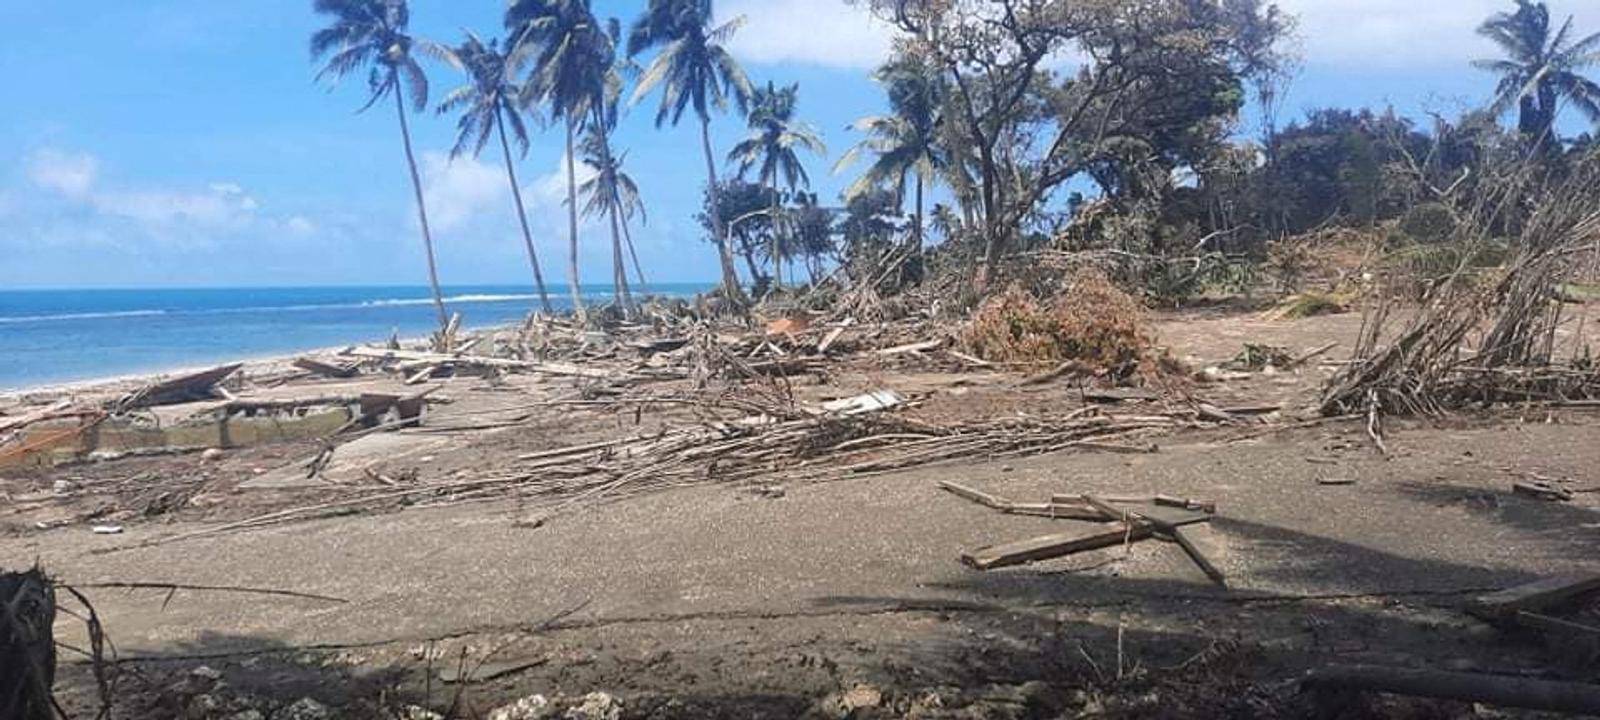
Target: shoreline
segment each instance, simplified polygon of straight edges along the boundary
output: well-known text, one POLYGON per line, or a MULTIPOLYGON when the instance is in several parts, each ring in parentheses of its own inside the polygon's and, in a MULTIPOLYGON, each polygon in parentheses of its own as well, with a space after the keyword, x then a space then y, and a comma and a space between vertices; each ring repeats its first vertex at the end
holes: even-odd
MULTIPOLYGON (((372 344, 356 342, 308 349, 293 350, 243 357, 237 356, 206 363, 192 364, 147 371, 138 371, 74 380, 44 382, 36 385, 13 388, 0 388, 0 406, 25 403, 32 398, 40 396, 52 397, 77 394, 86 395, 130 389, 174 376, 195 373, 233 363, 242 363, 239 374, 248 376, 292 370, 290 363, 295 359, 308 356, 336 356, 347 348, 372 344)), ((479 327, 462 328, 465 336, 497 332, 513 328, 512 324, 495 324, 479 327)), ((399 337, 402 347, 429 341, 426 336, 399 337)))
MULTIPOLYGON (((399 331, 402 343, 425 343, 433 328, 417 323, 384 321, 381 339, 376 328, 370 334, 352 327, 330 332, 313 330, 304 337, 290 325, 234 340, 232 330, 209 321, 189 331, 221 333, 191 340, 173 329, 174 321, 168 321, 157 336, 139 337, 136 329, 121 332, 141 343, 166 348, 166 352, 149 353, 145 359, 118 356, 120 344, 98 345, 91 335, 87 341, 63 332, 63 340, 52 342, 53 335, 24 342, 21 371, 16 377, 0 379, 0 402, 12 403, 32 396, 86 393, 209 368, 235 362, 245 363, 247 372, 284 364, 297 355, 334 353, 352 345, 379 344, 390 336, 390 327, 399 331), (71 352, 68 343, 85 343, 71 352), (261 337, 284 342, 260 342, 261 337)), ((538 309, 523 307, 514 314, 465 306, 458 310, 469 318, 461 333, 493 332, 517 326, 538 309), (470 316, 480 313, 481 323, 471 323, 470 316)), ((686 298, 701 290, 694 284, 670 284, 642 292, 638 298, 686 298)), ((487 286, 454 289, 469 292, 503 290, 487 286)), ((262 313, 283 308, 263 307, 262 313)), ((569 312, 558 309, 556 316, 565 316, 569 312)), ((388 308, 386 303, 368 309, 388 308)), ((211 310, 195 310, 211 316, 211 310)), ((121 328, 137 328, 121 322, 121 328)))

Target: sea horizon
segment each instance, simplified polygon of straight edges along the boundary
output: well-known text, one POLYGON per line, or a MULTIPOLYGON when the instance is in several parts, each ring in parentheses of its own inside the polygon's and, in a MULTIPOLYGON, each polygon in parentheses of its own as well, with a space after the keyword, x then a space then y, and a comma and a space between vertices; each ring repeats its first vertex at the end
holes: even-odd
MULTIPOLYGON (((195 366, 263 358, 385 340, 394 335, 417 338, 435 329, 437 320, 428 286, 396 285, 327 286, 31 289, 0 289, 0 344, 10 361, 0 365, 0 391, 16 392, 38 387, 165 372, 195 366)), ((477 329, 516 323, 540 308, 538 293, 526 285, 480 284, 441 287, 447 309, 462 314, 464 327, 477 329)), ((657 283, 633 288, 636 295, 687 297, 710 288, 712 283, 657 283)), ((586 303, 602 304, 610 300, 613 290, 610 284, 584 284, 579 290, 586 303)), ((566 285, 549 286, 550 303, 558 313, 571 311, 570 293, 566 285)))

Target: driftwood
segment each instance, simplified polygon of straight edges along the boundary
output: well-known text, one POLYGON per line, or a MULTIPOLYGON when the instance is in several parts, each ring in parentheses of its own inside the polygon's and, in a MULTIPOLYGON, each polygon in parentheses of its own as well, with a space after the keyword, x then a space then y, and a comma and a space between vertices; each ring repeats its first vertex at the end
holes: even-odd
POLYGON ((20 573, 0 573, 0 718, 7 720, 51 720, 55 717, 51 697, 56 664, 53 629, 56 610, 54 590, 50 581, 38 569, 20 573))
MULTIPOLYGON (((1366 665, 1332 665, 1309 672, 1301 681, 1303 688, 1324 694, 1326 703, 1337 703, 1339 693, 1362 692, 1380 692, 1548 711, 1590 714, 1600 712, 1600 685, 1547 681, 1518 677, 1366 665)), ((1322 710, 1334 711, 1330 706, 1322 710)))

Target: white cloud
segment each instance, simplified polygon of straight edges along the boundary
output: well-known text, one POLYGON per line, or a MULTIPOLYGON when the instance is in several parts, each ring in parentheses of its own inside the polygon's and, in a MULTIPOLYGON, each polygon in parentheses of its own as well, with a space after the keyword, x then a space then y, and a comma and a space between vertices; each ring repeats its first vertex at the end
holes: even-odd
POLYGON ((258 232, 293 231, 296 226, 259 213, 260 203, 236 182, 212 182, 197 190, 117 185, 102 181, 99 159, 90 153, 43 147, 29 155, 26 162, 27 176, 35 188, 46 193, 38 199, 54 198, 58 207, 67 209, 74 215, 60 215, 37 232, 40 236, 60 242, 69 237, 81 245, 119 244, 131 248, 165 245, 177 248, 219 247, 231 240, 258 232))
POLYGON ((448 233, 466 226, 472 218, 488 211, 496 211, 509 206, 509 190, 506 177, 502 170, 471 157, 460 157, 453 160, 443 152, 424 152, 422 159, 422 170, 424 193, 430 224, 436 231, 448 233))
MULTIPOLYGON (((504 263, 519 267, 525 260, 521 235, 504 169, 498 164, 463 156, 452 160, 444 153, 428 151, 421 156, 421 170, 430 225, 438 243, 442 275, 463 264, 481 267, 504 263)), ((566 160, 564 154, 542 172, 528 176, 521 190, 530 228, 548 278, 559 281, 566 257, 568 228, 566 160)), ((580 260, 587 277, 610 271, 609 225, 596 218, 580 217, 580 260)), ((575 176, 580 185, 596 172, 590 165, 579 164, 575 176)), ((408 226, 416 229, 415 209, 406 207, 408 226)))
POLYGON ((236 183, 226 182, 211 183, 204 191, 182 191, 162 189, 104 189, 99 182, 99 160, 91 154, 45 148, 32 153, 28 163, 28 174, 33 183, 40 188, 56 193, 73 202, 86 206, 101 215, 116 217, 152 225, 192 223, 209 226, 229 225, 248 220, 259 204, 236 183))
POLYGON ((256 201, 248 195, 220 192, 213 189, 207 192, 189 192, 158 190, 102 191, 94 193, 90 199, 91 205, 101 213, 125 218, 153 225, 168 225, 188 223, 214 227, 246 222, 258 207, 256 201))
MULTIPOLYGON (((1494 48, 1475 31, 1490 14, 1515 7, 1508 0, 1279 0, 1277 5, 1299 17, 1299 39, 1306 62, 1311 65, 1388 70, 1402 69, 1427 70, 1461 66, 1471 59, 1494 55, 1494 48)), ((873 69, 888 55, 896 31, 862 7, 839 0, 729 0, 717 6, 722 19, 745 15, 747 22, 730 43, 739 58, 752 63, 792 62, 847 69, 873 69)), ((1600 4, 1591 0, 1549 0, 1552 16, 1559 22, 1572 14, 1578 28, 1600 28, 1600 4)))
POLYGON ((296 235, 303 236, 309 236, 315 234, 318 230, 318 225, 313 221, 303 216, 298 215, 290 217, 285 223, 284 226, 287 231, 296 235))
MULTIPOLYGON (((1305 60, 1310 65, 1324 65, 1355 69, 1397 69, 1430 70, 1442 67, 1458 67, 1475 58, 1495 55, 1492 45, 1476 33, 1476 29, 1489 15, 1515 7, 1509 0, 1277 0, 1280 7, 1299 16, 1299 33, 1305 60)), ((1600 4, 1589 0, 1550 0, 1551 14, 1558 22, 1573 14, 1578 28, 1600 26, 1600 4)))
POLYGON ((48 148, 35 151, 30 157, 27 164, 27 176, 36 186, 70 196, 81 196, 87 193, 95 183, 98 175, 98 160, 90 154, 66 152, 48 148))
POLYGON ((740 60, 756 63, 794 62, 849 69, 872 69, 888 57, 895 31, 860 5, 849 5, 840 0, 731 0, 717 5, 719 17, 724 19, 744 15, 747 21, 729 44, 740 60))

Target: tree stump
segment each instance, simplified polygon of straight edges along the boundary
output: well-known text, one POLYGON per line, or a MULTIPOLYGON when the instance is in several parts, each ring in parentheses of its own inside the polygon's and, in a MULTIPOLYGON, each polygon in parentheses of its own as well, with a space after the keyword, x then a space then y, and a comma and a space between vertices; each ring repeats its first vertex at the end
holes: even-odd
POLYGON ((54 716, 51 697, 56 660, 53 638, 53 625, 55 617, 55 596, 50 582, 38 568, 22 573, 0 573, 0 668, 5 669, 0 674, 0 720, 51 720, 54 716))

